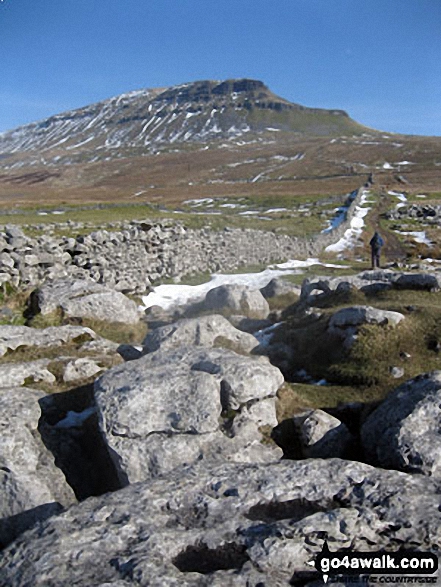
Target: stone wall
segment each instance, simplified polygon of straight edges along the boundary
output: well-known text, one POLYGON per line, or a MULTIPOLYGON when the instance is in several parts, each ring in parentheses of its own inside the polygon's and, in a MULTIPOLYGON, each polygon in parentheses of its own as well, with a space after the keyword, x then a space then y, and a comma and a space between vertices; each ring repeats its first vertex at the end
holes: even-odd
POLYGON ((339 227, 328 233, 322 233, 311 239, 298 238, 275 232, 227 228, 219 232, 204 228, 195 230, 184 228, 181 224, 172 222, 152 223, 145 221, 133 221, 112 225, 112 230, 103 229, 74 238, 44 235, 36 238, 29 238, 18 226, 6 226, 0 234, 0 284, 9 283, 15 287, 24 288, 35 287, 45 280, 63 277, 89 278, 126 293, 139 294, 144 293, 150 284, 169 278, 179 279, 188 274, 210 272, 228 272, 245 265, 266 264, 317 255, 328 245, 338 240, 345 233, 362 193, 360 189, 348 210, 347 219, 339 227))

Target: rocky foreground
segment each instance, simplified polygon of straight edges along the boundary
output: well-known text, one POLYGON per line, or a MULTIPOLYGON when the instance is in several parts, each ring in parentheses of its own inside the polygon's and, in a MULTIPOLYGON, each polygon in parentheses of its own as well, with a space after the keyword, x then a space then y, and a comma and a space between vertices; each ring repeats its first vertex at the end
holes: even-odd
POLYGON ((441 283, 439 274, 378 271, 347 277, 306 280, 301 289, 278 279, 259 292, 236 286, 220 286, 196 306, 165 312, 153 307, 145 317, 128 297, 88 280, 49 282, 32 293, 27 312, 39 316, 56 312, 65 323, 36 330, 24 325, 0 325, 0 395, 2 403, 0 449, 0 543, 0 587, 128 586, 277 586, 321 583, 321 577, 309 564, 327 541, 331 551, 419 550, 438 553, 441 545, 440 481, 441 473, 440 413, 441 397, 441 370, 406 378, 411 360, 401 348, 404 367, 390 376, 403 381, 381 401, 367 408, 361 401, 335 410, 309 409, 295 412, 282 422, 277 416, 281 389, 299 350, 288 336, 283 343, 271 335, 285 319, 292 329, 288 311, 271 313, 266 297, 293 295, 296 319, 319 325, 342 353, 350 353, 366 330, 390 340, 408 326, 417 310, 378 307, 383 292, 437 296, 441 283), (103 320, 106 306, 124 322, 148 321, 149 330, 139 344, 118 344, 103 338, 81 320, 103 320), (347 304, 349 296, 368 296, 369 303, 347 304), (58 393, 47 393, 61 382, 69 389, 58 393), (319 308, 338 298, 339 303, 325 312, 319 308))

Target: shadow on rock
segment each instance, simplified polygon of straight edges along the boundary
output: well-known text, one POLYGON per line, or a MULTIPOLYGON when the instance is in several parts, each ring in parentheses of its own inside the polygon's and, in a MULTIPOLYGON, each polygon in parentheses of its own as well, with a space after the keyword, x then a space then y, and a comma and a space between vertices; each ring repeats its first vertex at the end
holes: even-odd
POLYGON ((98 419, 95 409, 92 391, 92 386, 88 385, 42 398, 39 403, 41 408, 42 414, 39 424, 39 431, 46 447, 51 451, 55 458, 55 463, 63 472, 67 481, 74 491, 77 499, 83 500, 89 497, 120 489, 127 484, 121 481, 98 427, 98 419))

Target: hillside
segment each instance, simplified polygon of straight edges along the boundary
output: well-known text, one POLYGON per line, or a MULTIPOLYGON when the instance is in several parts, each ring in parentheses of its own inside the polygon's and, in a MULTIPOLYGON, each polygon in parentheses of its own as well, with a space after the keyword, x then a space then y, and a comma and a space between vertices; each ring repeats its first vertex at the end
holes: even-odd
POLYGON ((147 201, 160 204, 176 203, 195 197, 267 195, 345 193, 357 188, 372 171, 380 174, 389 186, 397 182, 396 176, 405 171, 416 189, 435 191, 439 183, 441 138, 399 136, 368 129, 354 121, 344 111, 308 108, 288 101, 272 93, 262 82, 253 80, 228 80, 223 82, 201 81, 163 89, 149 89, 132 92, 15 129, 0 135, 0 202, 17 205, 36 204, 42 200, 56 204, 92 201, 147 201))

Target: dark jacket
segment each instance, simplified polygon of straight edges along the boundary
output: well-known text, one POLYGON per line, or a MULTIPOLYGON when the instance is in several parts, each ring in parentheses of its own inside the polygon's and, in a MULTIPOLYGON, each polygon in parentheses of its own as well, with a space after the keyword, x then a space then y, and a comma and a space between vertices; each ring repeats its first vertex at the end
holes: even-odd
POLYGON ((375 232, 374 236, 372 238, 369 243, 372 249, 372 250, 379 251, 384 244, 384 242, 382 238, 378 233, 379 232, 375 232))

